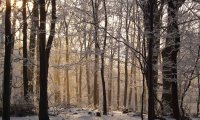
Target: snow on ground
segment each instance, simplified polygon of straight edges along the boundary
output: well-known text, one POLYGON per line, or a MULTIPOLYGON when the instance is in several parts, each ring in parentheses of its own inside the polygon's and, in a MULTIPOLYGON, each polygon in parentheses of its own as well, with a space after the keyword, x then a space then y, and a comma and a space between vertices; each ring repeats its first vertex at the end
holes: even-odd
MULTIPOLYGON (((75 108, 71 108, 69 109, 63 109, 58 113, 60 114, 56 115, 54 114, 58 112, 55 110, 50 112, 50 120, 141 120, 140 116, 134 113, 123 114, 123 113, 118 111, 114 111, 105 116, 98 117, 95 115, 96 111, 92 111, 89 115, 88 112, 90 111, 89 109, 75 108)), ((26 117, 11 117, 11 120, 38 120, 38 116, 28 116, 26 117)), ((147 115, 144 115, 145 120, 147 120, 147 115)), ((200 120, 200 118, 195 118, 197 119, 191 119, 194 120, 200 120)), ((167 119, 170 120, 174 120, 172 119, 167 119)), ((0 120, 2 120, 2 118, 0 118, 0 120)))

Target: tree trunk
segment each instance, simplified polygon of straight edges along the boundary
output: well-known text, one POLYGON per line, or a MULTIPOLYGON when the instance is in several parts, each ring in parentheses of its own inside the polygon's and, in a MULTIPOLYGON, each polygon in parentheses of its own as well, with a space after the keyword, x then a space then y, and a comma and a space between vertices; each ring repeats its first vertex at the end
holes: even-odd
POLYGON ((111 54, 110 52, 111 56, 111 57, 109 61, 110 66, 109 71, 109 75, 108 88, 108 103, 109 109, 111 109, 112 103, 112 94, 113 82, 112 78, 113 80, 113 59, 114 55, 112 47, 111 50, 111 54))
MULTIPOLYGON (((30 37, 29 52, 29 57, 30 63, 28 67, 28 75, 29 85, 28 83, 29 87, 28 86, 29 90, 29 91, 32 95, 33 93, 33 82, 34 74, 34 70, 35 66, 34 68, 35 54, 36 44, 36 40, 38 25, 38 5, 36 1, 37 0, 34 0, 33 7, 32 11, 33 13, 31 17, 31 24, 30 37)), ((37 88, 36 90, 38 90, 37 88)))
POLYGON ((99 63, 99 53, 100 51, 98 39, 98 25, 99 27, 98 22, 98 4, 97 0, 93 1, 94 0, 90 1, 92 2, 93 15, 94 29, 94 37, 93 37, 95 44, 95 61, 94 65, 95 63, 94 68, 94 98, 93 96, 94 102, 94 108, 97 109, 97 107, 99 104, 99 88, 98 79, 99 63))
MULTIPOLYGON (((199 114, 199 110, 200 112, 199 108, 200 104, 200 75, 199 75, 200 73, 199 71, 200 69, 197 69, 196 71, 197 73, 196 74, 198 75, 197 80, 198 78, 198 93, 197 106, 197 117, 199 114)), ((200 40, 200 20, 199 22, 199 27, 198 32, 199 38, 200 40)), ((199 48, 200 50, 200 45, 199 48)))
POLYGON ((48 73, 49 63, 49 59, 51 48, 55 33, 55 29, 56 15, 56 0, 51 0, 52 11, 51 16, 52 14, 52 18, 50 28, 50 34, 47 43, 47 47, 46 44, 46 17, 45 4, 45 0, 41 0, 40 3, 40 35, 39 33, 40 39, 40 94, 39 111, 39 119, 42 120, 49 120, 48 111, 48 95, 47 91, 48 87, 48 73))
MULTIPOLYGON (((80 62, 79 69, 79 104, 81 107, 82 97, 82 65, 80 62)), ((81 44, 80 58, 81 60, 82 58, 82 50, 83 46, 81 44)))
POLYGON ((11 29, 11 19, 10 21, 11 13, 11 5, 10 0, 6 0, 6 4, 5 19, 5 48, 4 65, 4 71, 3 88, 3 110, 2 119, 5 120, 10 120, 10 103, 11 87, 11 82, 10 80, 11 76, 10 71, 11 73, 11 56, 12 42, 13 42, 15 41, 12 41, 11 29))
POLYGON ((46 15, 45 4, 45 0, 41 0, 40 3, 40 25, 39 34, 40 42, 39 46, 40 56, 40 93, 39 110, 39 120, 49 120, 48 111, 48 105, 47 88, 47 68, 46 53, 45 49, 46 45, 46 15))
POLYGON ((121 85, 120 80, 121 82, 120 78, 121 80, 120 76, 121 72, 120 74, 120 42, 118 42, 118 55, 117 68, 117 76, 118 74, 117 79, 117 108, 119 111, 120 103, 120 83, 121 85))
MULTIPOLYGON (((121 78, 120 73, 121 75, 120 68, 120 63, 121 65, 120 58, 120 49, 121 45, 120 47, 120 42, 118 42, 118 45, 117 48, 118 46, 117 50, 118 54, 117 69, 117 108, 119 111, 120 103, 120 86, 121 82, 120 84, 121 79, 120 76, 121 78)), ((120 14, 119 19, 120 19, 119 23, 119 27, 117 32, 118 32, 119 37, 121 37, 122 22, 123 14, 122 10, 123 8, 122 0, 120 2, 120 14)))
POLYGON ((107 102, 106 89, 105 78, 104 74, 105 68, 104 69, 105 64, 104 57, 106 45, 107 39, 107 21, 108 23, 107 18, 107 11, 106 4, 106 0, 103 1, 103 2, 105 17, 104 15, 105 19, 104 17, 105 21, 105 25, 104 34, 103 49, 101 55, 101 73, 102 83, 103 97, 103 114, 106 115, 107 115, 107 102))
MULTIPOLYGON (((13 16, 12 25, 12 33, 11 31, 12 35, 12 41, 15 41, 16 25, 16 20, 17 12, 14 8, 13 12, 13 16)), ((11 76, 10 80, 12 81, 13 77, 13 67, 11 62, 11 68, 10 72, 11 76)), ((11 48, 12 46, 11 51, 11 57, 13 54, 14 50, 14 46, 15 42, 12 42, 12 44, 11 48)), ((15 9, 16 5, 16 0, 14 0, 13 6, 15 9)), ((12 90, 12 89, 11 88, 11 90, 12 90)))
POLYGON ((162 16, 163 4, 165 4, 161 2, 160 8, 158 8, 158 4, 156 0, 156 3, 154 7, 154 13, 157 13, 154 16, 154 29, 155 33, 154 38, 155 39, 153 45, 153 53, 152 60, 153 72, 154 90, 154 95, 155 99, 154 103, 155 107, 155 113, 157 116, 159 112, 158 107, 158 98, 157 94, 158 84, 157 86, 158 80, 158 58, 160 51, 160 34, 162 22, 161 20, 162 16))
POLYGON ((178 99, 177 73, 177 53, 179 52, 180 46, 180 38, 178 24, 178 17, 177 15, 179 7, 178 7, 180 3, 176 2, 178 1, 169 0, 168 3, 168 24, 167 31, 168 35, 166 41, 166 46, 162 52, 163 60, 163 90, 163 97, 162 97, 164 109, 164 113, 167 112, 171 112, 171 111, 172 109, 173 114, 173 116, 176 120, 180 120, 179 102, 178 99), (170 111, 167 110, 170 109, 171 109, 170 111))
MULTIPOLYGON (((127 108, 127 103, 128 87, 128 75, 129 77, 128 72, 128 57, 129 47, 127 46, 125 46, 125 80, 124 95, 124 101, 123 105, 126 110, 127 108)), ((126 40, 123 42, 126 42, 128 45, 129 41, 129 34, 130 22, 130 18, 134 2, 132 1, 131 3, 127 0, 126 3, 127 1, 126 6, 126 15, 125 22, 126 40)))
POLYGON ((23 76, 24 92, 24 98, 27 102, 29 98, 29 93, 28 95, 29 90, 28 85, 29 83, 27 71, 28 65, 27 50, 27 28, 28 24, 27 26, 26 10, 26 6, 27 0, 23 0, 23 6, 22 4, 23 12, 22 11, 23 19, 23 76))
MULTIPOLYGON (((58 106, 61 102, 61 93, 60 90, 61 92, 60 86, 61 86, 60 82, 61 84, 60 75, 60 69, 54 68, 54 79, 56 88, 55 91, 55 105, 58 106)), ((55 64, 60 65, 61 61, 61 50, 60 48, 59 50, 59 54, 57 55, 55 55, 55 64)), ((62 47, 61 43, 61 39, 60 42, 60 46, 59 47, 61 48, 62 47)))
POLYGON ((133 72, 135 68, 134 69, 135 62, 134 64, 134 59, 132 58, 131 72, 130 75, 131 73, 130 77, 130 81, 129 92, 128 105, 129 109, 133 109, 131 107, 132 97, 133 91, 132 93, 133 87, 133 81, 134 77, 133 72))
MULTIPOLYGON (((86 74, 87 88, 88 105, 92 104, 91 103, 91 94, 90 79, 90 70, 89 63, 91 62, 90 58, 91 60, 91 55, 90 51, 91 53, 90 46, 91 42, 90 44, 91 40, 91 29, 88 36, 89 36, 88 40, 89 38, 88 45, 86 43, 86 38, 84 44, 84 45, 86 52, 85 50, 86 54, 85 52, 86 60, 86 74)), ((84 30, 84 35, 86 31, 87 30, 84 30)))
MULTIPOLYGON (((69 78, 69 72, 68 68, 65 68, 65 75, 64 84, 67 88, 67 90, 64 89, 64 101, 63 99, 64 103, 65 105, 67 103, 69 106, 70 102, 70 93, 69 78), (66 102, 66 98, 67 96, 67 100, 66 102)), ((65 33, 66 47, 66 58, 65 56, 66 63, 69 63, 69 38, 68 31, 69 33, 68 28, 69 26, 65 20, 65 33)))
POLYGON ((149 94, 148 101, 148 120, 152 120, 155 119, 154 102, 154 82, 155 82, 153 78, 153 65, 152 67, 153 59, 153 53, 154 55, 153 51, 154 35, 153 30, 154 32, 154 26, 153 28, 154 20, 154 11, 155 1, 153 0, 149 0, 148 8, 149 12, 149 16, 148 20, 149 26, 149 33, 148 50, 148 59, 147 63, 148 77, 147 76, 148 84, 148 96, 149 94))
POLYGON ((79 102, 79 87, 78 74, 78 68, 76 66, 75 71, 76 79, 75 77, 76 81, 76 91, 77 105, 81 104, 79 102))
POLYGON ((199 71, 197 71, 198 76, 197 80, 198 78, 198 93, 197 106, 197 117, 199 115, 199 111, 200 101, 200 80, 199 71))
MULTIPOLYGON (((125 47, 126 51, 125 56, 125 81, 124 85, 125 83, 124 90, 124 101, 123 106, 125 110, 127 106, 127 98, 128 84, 128 48, 126 45, 126 49, 125 47)), ((128 34, 128 33, 127 32, 127 34, 128 34)))

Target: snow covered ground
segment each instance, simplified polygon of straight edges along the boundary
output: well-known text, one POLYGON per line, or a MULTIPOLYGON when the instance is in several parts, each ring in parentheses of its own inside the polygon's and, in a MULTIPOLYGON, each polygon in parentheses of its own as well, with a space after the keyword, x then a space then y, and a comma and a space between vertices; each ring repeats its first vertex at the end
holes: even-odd
MULTIPOLYGON (((138 114, 132 113, 124 114, 118 111, 114 111, 105 116, 103 114, 101 117, 97 117, 95 114, 96 112, 94 111, 89 114, 88 113, 89 110, 88 109, 76 108, 73 108, 69 109, 64 109, 60 111, 58 115, 55 115, 56 111, 50 113, 50 120, 141 120, 140 116, 136 115, 138 114)), ((25 117, 11 117, 11 120, 38 120, 38 116, 27 116, 25 117)), ((145 120, 147 120, 147 115, 144 115, 145 120)), ((191 119, 194 120, 200 120, 200 118, 195 118, 197 119, 191 119)), ((167 119, 170 120, 174 120, 172 119, 167 119)), ((0 118, 0 120, 2 120, 2 118, 0 118)))

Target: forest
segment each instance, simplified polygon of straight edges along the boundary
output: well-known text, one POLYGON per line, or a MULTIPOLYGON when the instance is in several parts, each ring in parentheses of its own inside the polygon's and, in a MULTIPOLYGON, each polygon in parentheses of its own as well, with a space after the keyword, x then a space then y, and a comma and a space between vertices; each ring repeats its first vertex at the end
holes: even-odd
POLYGON ((0 120, 109 120, 200 120, 200 0, 0 0, 0 99, 0 120))

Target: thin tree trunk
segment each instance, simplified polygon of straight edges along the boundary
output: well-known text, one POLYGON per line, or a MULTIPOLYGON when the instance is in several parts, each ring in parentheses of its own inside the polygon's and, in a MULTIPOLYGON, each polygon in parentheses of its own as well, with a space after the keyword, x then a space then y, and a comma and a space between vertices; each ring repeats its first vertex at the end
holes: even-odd
MULTIPOLYGON (((56 88, 55 91, 55 104, 56 106, 60 104, 61 102, 61 93, 60 90, 61 92, 60 87, 61 86, 60 82, 61 84, 60 80, 61 82, 60 77, 60 69, 54 68, 55 69, 54 74, 54 79, 56 88)), ((60 46, 59 53, 58 55, 55 55, 55 64, 60 65, 61 61, 61 49, 62 45, 61 44, 61 39, 60 41, 60 45, 59 48, 60 46)))
POLYGON ((79 87, 78 74, 78 68, 76 66, 75 71, 76 78, 75 76, 76 82, 76 91, 77 105, 81 104, 79 102, 79 87))
MULTIPOLYGON (((120 84, 121 78, 120 73, 121 75, 120 68, 120 63, 121 65, 120 58, 120 49, 121 45, 120 47, 120 42, 118 42, 118 52, 117 50, 118 54, 117 69, 117 108, 119 111, 120 103, 120 86, 121 82, 120 84)), ((119 27, 117 32, 118 32, 119 37, 121 37, 122 22, 123 15, 122 8, 123 10, 122 0, 120 2, 120 14, 119 19, 120 23, 119 21, 119 27)))
MULTIPOLYGON (((85 54, 86 58, 86 73, 87 87, 88 101, 88 105, 92 104, 91 103, 91 99, 90 101, 91 97, 91 93, 90 80, 90 67, 89 66, 91 53, 90 52, 90 45, 91 37, 91 33, 89 33, 89 39, 88 37, 89 40, 88 47, 87 49, 86 38, 84 44, 86 52, 86 56, 85 54)), ((85 30, 84 33, 86 32, 85 30)))
MULTIPOLYGON (((133 87, 135 88, 133 85, 133 79, 135 83, 136 81, 136 75, 134 74, 136 71, 136 67, 133 66, 137 64, 136 63, 134 56, 135 57, 133 53, 131 55, 132 66, 131 64, 130 82, 129 93, 129 101, 128 99, 129 110, 131 107, 130 108, 132 100, 133 93, 132 90, 133 92, 133 87)), ((136 24, 134 24, 133 27, 133 32, 131 36, 131 40, 133 49, 135 48, 136 31, 136 24)), ((135 11, 136 13, 136 7, 135 9, 136 5, 136 1, 133 1, 133 14, 134 20, 133 18, 133 23, 136 23, 136 15, 135 11)), ((136 90, 135 93, 137 92, 136 90)))
POLYGON ((107 104, 106 89, 105 78, 104 73, 105 69, 104 68, 105 64, 104 57, 106 45, 107 39, 107 21, 108 23, 107 18, 107 11, 106 4, 106 0, 103 1, 103 2, 105 17, 104 15, 105 19, 104 17, 105 21, 105 25, 104 34, 103 49, 101 55, 101 73, 102 83, 103 97, 103 114, 106 115, 107 115, 107 104))
MULTIPOLYGON (((127 45, 125 48, 126 53, 125 51, 125 80, 124 95, 124 101, 123 105, 126 110, 127 108, 127 103, 128 87, 128 56, 129 48, 127 45)), ((130 21, 130 17, 132 10, 134 2, 132 0, 131 4, 128 0, 125 2, 127 2, 126 7, 126 14, 125 25, 126 37, 126 41, 125 41, 128 45, 129 39, 129 35, 130 21)))
POLYGON ((118 74, 117 79, 117 108, 119 111, 120 101, 120 83, 121 85, 120 80, 121 82, 120 78, 121 80, 120 76, 121 72, 120 74, 120 42, 118 42, 118 59, 117 63, 118 61, 117 65, 117 69, 118 67, 117 72, 117 76, 118 74))
POLYGON ((197 80, 198 78, 198 93, 197 106, 197 117, 199 115, 199 111, 200 101, 200 80, 199 71, 197 71, 198 76, 197 80))
POLYGON ((112 48, 111 49, 111 54, 110 52, 111 56, 109 62, 110 66, 109 71, 109 75, 108 88, 108 103, 109 109, 111 109, 112 103, 112 95, 113 81, 113 60, 114 54, 112 48))
POLYGON ((132 93, 133 85, 133 80, 134 76, 133 73, 134 69, 133 71, 134 67, 134 60, 132 59, 131 71, 130 75, 131 73, 130 77, 130 81, 129 92, 128 105, 129 109, 133 109, 131 107, 132 97, 133 91, 132 93))
MULTIPOLYGON (((80 62, 79 69, 79 104, 81 107, 82 97, 82 65, 80 62)), ((83 46, 81 44, 80 58, 81 60, 82 58, 82 50, 83 46)))
MULTIPOLYGON (((199 114, 200 109, 199 111, 200 102, 200 77, 199 72, 200 74, 199 69, 197 69, 197 73, 198 77, 197 76, 198 82, 198 93, 197 106, 197 117, 199 114)), ((199 38, 200 40, 200 20, 199 22, 199 27, 198 32, 199 38)), ((199 48, 200 50, 200 45, 199 48)))
POLYGON ((15 41, 12 41, 11 28, 11 19, 10 21, 11 13, 11 5, 10 0, 6 0, 6 4, 5 19, 5 48, 4 65, 4 71, 3 88, 3 110, 2 119, 5 120, 10 120, 10 103, 11 87, 11 83, 10 79, 11 77, 10 73, 11 67, 11 57, 12 45, 13 44, 11 43, 15 41))
POLYGON ((123 106, 125 110, 127 107, 127 98, 128 84, 128 48, 126 45, 126 49, 125 47, 126 51, 125 56, 125 81, 124 85, 125 83, 124 92, 124 101, 123 106))
MULTIPOLYGON (((64 103, 64 104, 67 103, 69 106, 70 102, 70 93, 69 78, 69 71, 67 67, 65 70, 65 75, 64 84, 67 88, 67 90, 64 89, 64 101, 63 99, 64 103), (66 97, 67 97, 67 101, 66 101, 66 97)), ((65 33, 66 47, 66 58, 65 56, 66 63, 69 63, 69 38, 68 31, 69 33, 68 28, 69 26, 68 25, 65 20, 65 33)))
MULTIPOLYGON (((123 106, 125 110, 127 106, 127 98, 128 84, 128 46, 126 46, 125 49, 125 67, 124 65, 125 69, 124 67, 125 72, 125 76, 124 91, 124 97, 123 106)), ((128 13, 129 11, 128 2, 127 0, 127 3, 126 7, 127 5, 126 10, 127 10, 126 13, 127 11, 126 16, 125 22, 126 26, 125 30, 126 28, 125 32, 126 30, 126 41, 124 41, 128 43, 129 41, 129 35, 128 37, 129 31, 128 19, 129 15, 128 17, 129 14, 128 13)))

